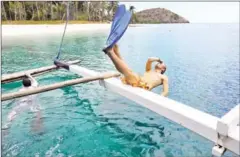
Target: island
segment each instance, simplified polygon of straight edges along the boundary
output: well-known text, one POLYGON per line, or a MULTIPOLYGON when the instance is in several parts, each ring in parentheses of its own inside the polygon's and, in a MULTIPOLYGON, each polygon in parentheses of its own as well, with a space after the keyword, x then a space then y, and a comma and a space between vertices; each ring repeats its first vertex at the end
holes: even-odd
POLYGON ((153 24, 170 23, 191 23, 183 17, 171 11, 164 8, 150 8, 152 9, 148 9, 137 12, 136 11, 133 15, 132 23, 137 23, 142 24, 140 23, 149 24, 153 24))

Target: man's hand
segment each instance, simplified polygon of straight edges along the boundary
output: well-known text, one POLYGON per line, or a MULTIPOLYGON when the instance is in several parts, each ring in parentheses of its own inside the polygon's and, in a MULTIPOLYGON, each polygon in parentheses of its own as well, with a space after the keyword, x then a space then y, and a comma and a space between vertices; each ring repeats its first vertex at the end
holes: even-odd
POLYGON ((30 73, 25 73, 25 75, 29 78, 31 82, 33 87, 37 87, 38 86, 38 82, 32 77, 30 73))
POLYGON ((160 58, 155 57, 152 57, 148 58, 148 60, 146 64, 146 72, 150 71, 151 70, 152 62, 157 62, 162 63, 164 62, 160 60, 160 58))
POLYGON ((169 91, 168 78, 167 76, 163 76, 162 78, 163 84, 163 93, 162 91, 161 95, 166 97, 167 96, 169 91))
POLYGON ((151 57, 147 60, 151 62, 155 62, 155 61, 160 63, 164 63, 163 62, 160 58, 155 57, 151 57))
POLYGON ((31 77, 30 73, 25 73, 25 74, 28 78, 32 78, 31 77))
POLYGON ((163 62, 163 61, 159 59, 158 63, 159 62, 161 65, 163 62))

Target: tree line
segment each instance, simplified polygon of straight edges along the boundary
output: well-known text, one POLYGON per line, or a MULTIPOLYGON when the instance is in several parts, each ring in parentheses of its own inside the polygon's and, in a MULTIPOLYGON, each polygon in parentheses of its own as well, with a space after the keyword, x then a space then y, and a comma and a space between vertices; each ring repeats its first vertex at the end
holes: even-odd
POLYGON ((73 20, 94 21, 111 21, 113 15, 116 10, 118 5, 118 1, 75 1, 69 2, 65 1, 2 1, 1 9, 2 11, 2 20, 4 21, 8 20, 12 21, 25 20, 44 21, 51 20, 65 20, 67 11, 66 8, 68 2, 69 8, 69 20, 73 20))

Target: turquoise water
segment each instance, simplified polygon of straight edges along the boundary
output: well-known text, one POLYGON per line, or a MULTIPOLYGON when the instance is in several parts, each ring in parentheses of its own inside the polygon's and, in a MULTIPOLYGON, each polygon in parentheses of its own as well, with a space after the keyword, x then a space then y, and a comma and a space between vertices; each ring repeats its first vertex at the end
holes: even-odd
MULTIPOLYGON (((17 117, 7 135, 2 137, 3 156, 62 156, 102 157, 109 156, 153 157, 194 156, 211 156, 211 150, 213 143, 169 120, 127 99, 102 88, 97 82, 85 83, 44 93, 38 95, 38 102, 42 108, 41 128, 37 131, 34 130, 35 114, 27 111, 17 117)), ((222 116, 239 102, 239 24, 186 24, 166 25, 147 25, 140 27, 130 27, 119 43, 122 55, 131 68, 138 73, 143 73, 147 58, 153 56, 159 57, 166 62, 168 68, 166 73, 169 78, 170 92, 168 97, 218 117, 222 116)), ((8 38, 3 38, 2 57, 2 74, 9 73, 53 64, 52 60, 57 53, 61 35, 52 35, 44 34, 39 36, 8 38)), ((78 59, 83 60, 80 65, 98 71, 114 70, 113 65, 101 50, 107 37, 108 31, 94 31, 90 32, 67 33, 64 41, 62 58, 68 60, 78 59)), ((40 85, 44 85, 71 79, 79 76, 63 70, 36 77, 40 85)), ((13 100, 2 103, 2 121, 6 123, 6 116, 16 104, 13 100)), ((17 91, 21 86, 20 81, 2 86, 2 93, 17 91)), ((160 94, 162 88, 158 87, 152 91, 160 94)), ((224 156, 232 156, 232 152, 227 152, 224 156)))

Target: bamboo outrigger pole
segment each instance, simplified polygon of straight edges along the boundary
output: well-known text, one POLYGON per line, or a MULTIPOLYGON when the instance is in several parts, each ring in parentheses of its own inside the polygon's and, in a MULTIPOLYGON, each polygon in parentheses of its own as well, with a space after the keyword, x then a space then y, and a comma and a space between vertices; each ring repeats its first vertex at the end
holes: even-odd
MULTIPOLYGON (((14 81, 18 81, 24 78, 22 77, 25 77, 25 74, 28 73, 33 76, 41 75, 42 74, 48 72, 50 72, 59 68, 59 67, 55 65, 50 65, 52 66, 40 67, 42 68, 33 69, 25 71, 18 72, 10 74, 6 74, 2 76, 1 82, 2 84, 9 83, 14 81)), ((70 61, 66 63, 68 64, 76 64, 80 62, 80 60, 73 60, 75 61, 70 61)))
POLYGON ((8 100, 25 96, 35 94, 44 92, 67 86, 74 85, 81 83, 84 83, 92 81, 100 80, 109 78, 113 77, 117 77, 121 75, 118 73, 112 73, 107 72, 109 73, 103 73, 97 76, 92 77, 80 78, 75 79, 53 84, 51 85, 46 85, 41 87, 37 87, 33 89, 30 89, 25 91, 15 92, 7 94, 3 94, 1 98, 1 101, 5 101, 8 100))

